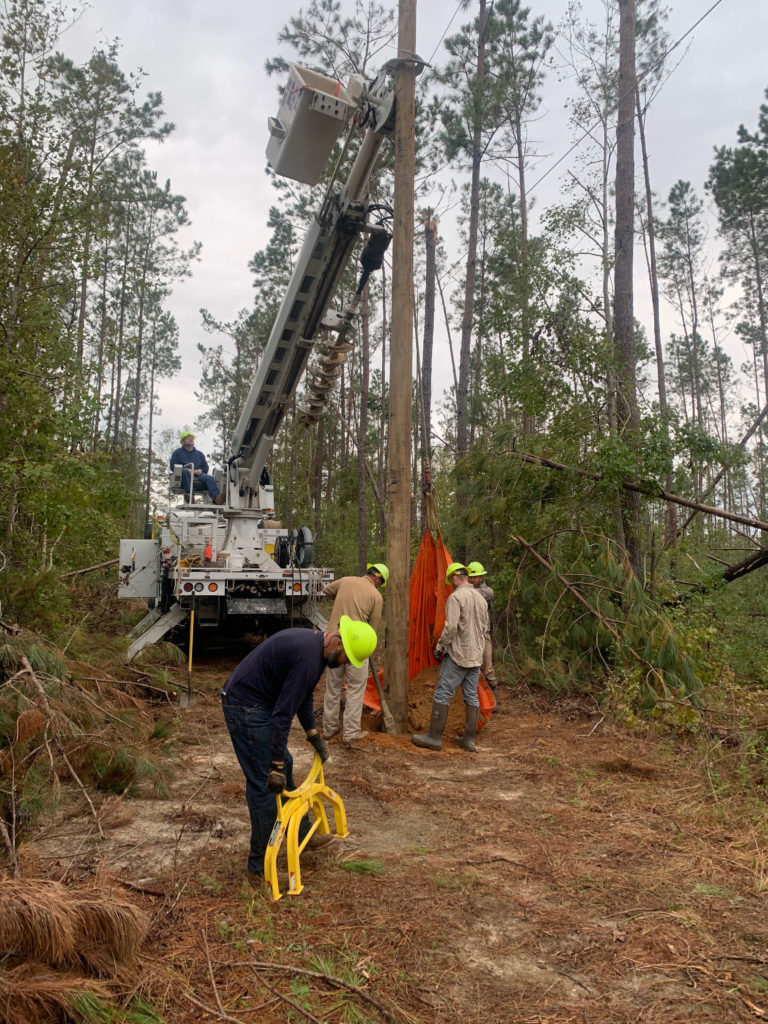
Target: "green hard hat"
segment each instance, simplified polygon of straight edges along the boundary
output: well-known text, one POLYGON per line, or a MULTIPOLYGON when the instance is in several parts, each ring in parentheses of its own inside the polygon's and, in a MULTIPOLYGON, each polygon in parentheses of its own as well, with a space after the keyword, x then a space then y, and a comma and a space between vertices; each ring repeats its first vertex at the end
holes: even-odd
POLYGON ((449 584, 453 575, 458 572, 467 575, 468 573, 467 567, 462 563, 455 562, 448 565, 445 578, 445 583, 449 584))
POLYGON ((472 561, 467 566, 469 577, 479 577, 487 575, 487 572, 479 561, 472 561))
POLYGON ((383 563, 367 563, 367 570, 373 570, 381 576, 383 580, 383 585, 386 585, 389 575, 388 567, 383 563))
POLYGON ((180 435, 180 442, 183 442, 186 437, 191 437, 194 439, 195 435, 192 432, 188 431, 183 431, 180 435))
POLYGON ((343 646, 349 660, 355 667, 360 668, 377 647, 377 636, 375 630, 367 623, 360 621, 352 620, 348 615, 342 615, 339 624, 339 630, 343 646))

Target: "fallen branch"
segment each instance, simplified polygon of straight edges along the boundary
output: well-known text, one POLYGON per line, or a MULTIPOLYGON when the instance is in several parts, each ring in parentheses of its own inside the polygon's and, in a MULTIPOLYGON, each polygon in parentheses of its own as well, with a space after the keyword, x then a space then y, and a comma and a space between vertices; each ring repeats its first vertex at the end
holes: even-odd
MULTIPOLYGON (((512 539, 528 551, 590 614, 608 630, 619 644, 623 642, 613 623, 600 613, 597 609, 593 608, 574 586, 561 574, 528 542, 522 537, 513 535, 512 539)), ((659 680, 664 685, 663 677, 659 670, 627 643, 627 649, 639 663, 647 668, 652 676, 659 680)), ((694 705, 685 704, 686 708, 694 705)), ((657 695, 658 700, 663 699, 657 695)))
POLYGON ((554 568, 533 546, 522 537, 513 535, 512 539, 526 549, 543 567, 547 569, 570 594, 594 617, 610 632, 617 641, 621 643, 621 638, 618 632, 611 622, 589 604, 576 588, 558 572, 554 568))
POLYGON ((225 1012, 219 996, 218 989, 215 980, 209 952, 206 930, 204 927, 201 932, 208 971, 217 1005, 222 1014, 225 1012))
POLYGON ((254 970, 259 971, 275 970, 295 974, 299 974, 321 980, 354 993, 374 1007, 392 1024, 397 1024, 397 1018, 381 1004, 362 989, 335 976, 287 965, 269 962, 251 961, 250 963, 254 970))
POLYGON ((27 674, 30 678, 37 695, 33 703, 37 706, 48 716, 50 715, 50 706, 47 694, 32 668, 25 654, 20 659, 22 670, 15 675, 27 674))
POLYGON ((90 573, 98 570, 118 564, 119 560, 120 559, 117 558, 101 563, 78 570, 71 571, 60 575, 59 578, 61 580, 90 573))
MULTIPOLYGON (((103 683, 117 687, 139 687, 157 693, 164 695, 169 698, 176 696, 177 691, 155 686, 141 681, 116 679, 109 677, 88 677, 82 676, 78 679, 73 679, 74 683, 89 681, 97 683, 103 683)), ((127 666, 122 667, 127 669, 127 666)))
MULTIPOLYGON (((671 493, 665 491, 652 481, 637 482, 622 480, 620 486, 632 492, 680 505, 716 517, 739 523, 761 531, 768 531, 768 523, 755 518, 734 513, 671 493)), ((571 467, 543 457, 521 452, 514 448, 488 454, 513 454, 524 462, 541 466, 559 471, 572 473, 597 482, 605 482, 605 476, 575 467, 571 467)), ((470 454, 469 451, 457 454, 470 454)))
POLYGON ((56 746, 68 769, 72 777, 80 789, 92 813, 98 832, 99 836, 103 841, 104 835, 96 809, 84 785, 69 760, 61 744, 57 738, 56 746))
POLYGON ((184 997, 191 1002, 207 1013, 231 1024, 245 1024, 238 1018, 232 1017, 224 1012, 220 1012, 216 1009, 209 1006, 188 993, 183 993, 184 997))
POLYGON ((168 894, 164 891, 155 889, 128 881, 119 877, 116 881, 121 886, 137 892, 154 896, 161 898, 166 898, 168 894))
POLYGON ((313 1024, 323 1024, 322 1021, 304 1008, 298 1003, 280 992, 263 979, 260 979, 260 984, 270 992, 293 1008, 313 1024))
MULTIPOLYGON (((749 439, 756 431, 768 413, 768 405, 766 405, 759 414, 743 437, 737 443, 737 447, 744 447, 749 439)), ((715 488, 720 481, 726 474, 730 467, 723 466, 699 497, 703 499, 713 492, 715 488)), ((698 512, 694 511, 678 529, 676 533, 676 538, 680 536, 690 524, 698 512)))
POLYGON ((18 860, 12 841, 5 822, 0 816, 0 836, 6 849, 8 859, 8 863, 13 879, 18 878, 20 874, 18 860))

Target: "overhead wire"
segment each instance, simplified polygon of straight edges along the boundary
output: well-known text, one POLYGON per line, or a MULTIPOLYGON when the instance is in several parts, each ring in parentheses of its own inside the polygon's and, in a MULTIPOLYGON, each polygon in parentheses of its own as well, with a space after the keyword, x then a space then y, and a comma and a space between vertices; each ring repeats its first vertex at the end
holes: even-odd
MULTIPOLYGON (((715 0, 708 10, 681 36, 652 63, 636 80, 637 85, 654 70, 661 65, 672 52, 679 47, 690 34, 721 4, 724 0, 715 0)), ((529 194, 557 168, 600 124, 602 119, 598 119, 586 129, 583 133, 527 190, 529 194)), ((606 118, 618 108, 618 100, 605 113, 606 118)))
MULTIPOLYGON (((695 29, 724 1, 716 0, 713 4, 652 64, 637 79, 638 84, 662 63, 674 50, 678 48, 695 29)), ((552 164, 550 168, 527 189, 528 195, 565 160, 600 124, 599 120, 593 124, 552 164)), ((447 268, 443 275, 453 279, 453 274, 456 269, 466 258, 468 254, 468 249, 447 268)), ((607 111, 608 115, 616 109, 617 103, 607 111)), ((441 42, 447 32, 447 28, 441 39, 441 42)), ((457 9, 451 21, 456 17, 457 9)))

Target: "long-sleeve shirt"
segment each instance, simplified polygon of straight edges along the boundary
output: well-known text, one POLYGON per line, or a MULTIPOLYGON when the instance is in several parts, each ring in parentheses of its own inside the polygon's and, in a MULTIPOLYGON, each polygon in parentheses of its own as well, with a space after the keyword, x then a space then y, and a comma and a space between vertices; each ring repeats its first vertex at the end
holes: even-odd
POLYGON ((490 609, 490 606, 494 596, 494 591, 485 580, 483 580, 476 589, 479 594, 485 599, 490 609))
POLYGON ((342 615, 348 615, 352 620, 368 622, 377 633, 382 623, 383 600, 376 585, 368 576, 347 576, 329 583, 323 590, 323 596, 334 597, 334 602, 327 628, 331 630, 337 629, 342 615))
POLYGON ((247 704, 258 703, 272 709, 269 744, 271 761, 283 762, 292 721, 295 714, 306 733, 316 727, 312 695, 327 664, 323 654, 324 634, 310 629, 290 628, 274 634, 256 648, 236 667, 227 680, 222 691, 225 695, 247 704))
POLYGON ((447 599, 445 612, 446 616, 445 626, 435 649, 446 652, 460 667, 467 668, 481 666, 486 639, 490 634, 488 606, 485 600, 471 584, 457 586, 447 599))
POLYGON ((179 446, 172 454, 170 458, 170 465, 171 471, 177 463, 183 466, 193 465, 193 472, 198 469, 207 475, 209 468, 207 461, 203 453, 194 448, 191 451, 179 446))

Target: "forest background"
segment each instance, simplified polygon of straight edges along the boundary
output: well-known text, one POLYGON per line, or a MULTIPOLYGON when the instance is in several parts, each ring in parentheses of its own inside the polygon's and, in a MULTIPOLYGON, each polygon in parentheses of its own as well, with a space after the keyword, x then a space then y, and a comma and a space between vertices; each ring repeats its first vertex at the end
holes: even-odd
MULTIPOLYGON (((481 1, 444 13, 442 38, 419 84, 415 344, 418 356, 413 399, 413 547, 423 526, 422 484, 430 467, 445 539, 456 557, 483 560, 496 588, 495 624, 506 676, 607 695, 629 713, 661 708, 686 720, 707 686, 724 695, 765 686, 765 579, 766 479, 764 418, 768 402, 768 316, 764 288, 768 238, 768 109, 760 92, 750 98, 752 118, 709 140, 713 153, 705 178, 690 182, 682 159, 678 181, 658 195, 644 137, 685 51, 687 30, 721 5, 698 9, 681 33, 670 34, 670 13, 654 0, 638 4, 633 102, 635 168, 617 154, 619 107, 619 4, 570 7, 558 23, 511 0, 481 1), (569 135, 555 154, 543 154, 538 141, 554 82, 566 83, 569 135), (542 176, 559 180, 560 190, 540 201, 542 176), (661 494, 720 510, 704 514, 661 494), (566 154, 576 160, 563 175, 557 161, 566 154), (650 300, 632 305, 632 289, 650 300)), ((153 169, 150 157, 174 131, 154 82, 123 65, 119 42, 100 43, 84 61, 65 56, 77 12, 46 0, 2 5, 0 180, 1 451, 6 485, 0 498, 2 616, 57 639, 79 622, 65 574, 114 557, 120 535, 138 535, 165 490, 165 464, 176 438, 157 419, 160 382, 178 380, 183 342, 172 308, 173 290, 193 275, 202 251, 188 236, 188 202, 153 169)), ((367 296, 356 346, 329 416, 313 434, 289 418, 271 459, 280 512, 287 526, 309 523, 317 537, 317 559, 343 574, 385 552, 389 267, 367 296)), ((209 458, 222 458, 318 194, 276 182, 267 238, 248 264, 256 297, 238 311, 203 310, 196 415, 191 425, 211 439, 209 458)), ((344 80, 352 70, 373 74, 394 49, 395 13, 389 6, 315 1, 287 19, 265 68, 276 91, 290 58, 344 80)), ((391 169, 384 165, 373 187, 377 201, 391 202, 391 169)), ((90 586, 110 588, 106 575, 90 586)))

